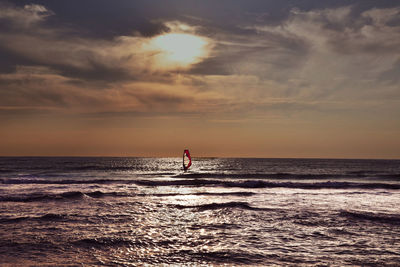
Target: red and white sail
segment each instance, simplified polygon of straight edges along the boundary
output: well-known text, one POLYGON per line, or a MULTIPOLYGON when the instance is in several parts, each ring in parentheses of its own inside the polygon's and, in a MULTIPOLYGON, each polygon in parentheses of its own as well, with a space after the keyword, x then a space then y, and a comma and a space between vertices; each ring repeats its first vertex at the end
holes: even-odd
POLYGON ((185 172, 189 167, 190 167, 192 163, 191 161, 191 157, 188 149, 185 149, 183 153, 183 167, 185 172))

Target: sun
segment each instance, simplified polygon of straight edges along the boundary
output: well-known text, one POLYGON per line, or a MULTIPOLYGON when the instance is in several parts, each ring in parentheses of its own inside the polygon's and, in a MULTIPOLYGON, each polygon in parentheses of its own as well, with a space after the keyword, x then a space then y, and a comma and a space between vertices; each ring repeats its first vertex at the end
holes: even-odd
POLYGON ((167 68, 185 68, 189 66, 202 60, 202 58, 206 57, 208 53, 209 42, 206 38, 198 36, 192 34, 182 33, 170 33, 154 37, 150 42, 151 49, 157 52, 155 56, 157 65, 167 68))

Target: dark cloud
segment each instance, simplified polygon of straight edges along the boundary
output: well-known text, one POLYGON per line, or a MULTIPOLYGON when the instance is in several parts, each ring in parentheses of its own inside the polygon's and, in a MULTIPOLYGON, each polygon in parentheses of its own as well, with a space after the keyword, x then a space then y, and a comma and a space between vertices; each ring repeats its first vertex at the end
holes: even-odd
MULTIPOLYGON (((150 36, 161 32, 166 29, 162 24, 154 22, 151 20, 161 17, 153 13, 153 9, 146 3, 139 3, 136 1, 119 1, 118 4, 112 4, 108 1, 103 0, 93 1, 94 0, 78 1, 74 0, 68 1, 53 1, 39 0, 34 3, 44 6, 53 11, 57 15, 52 17, 47 21, 47 25, 51 25, 71 29, 76 35, 94 38, 107 39, 111 39, 117 36, 126 35, 130 35, 134 32, 139 32, 146 36, 150 36)), ((32 3, 32 1, 14 1, 14 3, 21 7, 32 3)))
MULTIPOLYGON (((304 11, 309 11, 315 9, 334 8, 347 5, 355 6, 354 12, 359 13, 375 7, 392 7, 398 5, 398 1, 388 0, 377 1, 369 0, 362 1, 354 0, 345 0, 323 1, 316 0, 298 1, 287 1, 255 0, 251 1, 239 0, 223 0, 219 1, 209 0, 202 1, 190 0, 155 0, 151 1, 143 0, 132 1, 128 0, 121 0, 112 4, 107 0, 84 0, 54 1, 40 0, 33 2, 46 7, 57 15, 50 18, 48 24, 52 25, 57 24, 64 27, 79 28, 82 35, 100 38, 112 38, 116 36, 129 35, 134 31, 139 32, 145 36, 151 36, 167 29, 157 20, 171 20, 178 19, 185 22, 190 16, 200 18, 227 30, 234 30, 237 24, 260 22, 277 25, 286 20, 293 8, 297 8, 304 11)), ((21 7, 33 3, 29 0, 17 0, 12 3, 21 7)))
POLYGON ((0 66, 0 74, 3 73, 10 73, 15 72, 17 64, 18 65, 30 65, 35 64, 35 62, 24 57, 7 49, 3 49, 0 43, 0 59, 1 57, 0 66))
POLYGON ((89 60, 89 68, 85 69, 81 69, 68 66, 54 64, 49 66, 53 68, 58 70, 63 76, 74 78, 74 80, 70 83, 78 84, 82 85, 90 81, 96 82, 97 81, 101 87, 107 86, 107 83, 120 81, 119 82, 136 80, 137 78, 126 70, 124 67, 112 66, 99 62, 95 60, 89 60), (102 85, 100 84, 105 83, 102 85))

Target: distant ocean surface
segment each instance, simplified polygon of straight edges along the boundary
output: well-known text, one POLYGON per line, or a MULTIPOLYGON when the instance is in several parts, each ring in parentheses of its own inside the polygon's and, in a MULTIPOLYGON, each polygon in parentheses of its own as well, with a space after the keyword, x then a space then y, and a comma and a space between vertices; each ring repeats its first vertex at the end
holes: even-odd
POLYGON ((0 162, 0 266, 75 266, 79 265, 98 266, 136 266, 147 265, 210 266, 270 266, 400 266, 400 160, 288 159, 258 159, 194 158, 192 167, 184 174, 181 158, 123 158, 1 157, 0 162))

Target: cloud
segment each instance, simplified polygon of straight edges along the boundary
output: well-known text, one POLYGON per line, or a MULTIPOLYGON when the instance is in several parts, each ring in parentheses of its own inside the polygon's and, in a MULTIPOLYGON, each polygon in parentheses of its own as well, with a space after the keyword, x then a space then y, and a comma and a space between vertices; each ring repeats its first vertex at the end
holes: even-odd
POLYGON ((163 26, 157 28, 157 34, 182 33, 199 36, 209 43, 206 53, 187 67, 171 65, 166 67, 157 65, 157 58, 164 52, 150 45, 155 36, 143 35, 132 27, 132 35, 116 36, 111 39, 95 38, 73 33, 78 30, 45 24, 46 20, 58 15, 43 6, 33 4, 23 7, 8 7, 0 12, 0 19, 7 21, 20 30, 0 32, 0 48, 27 60, 30 66, 20 64, 15 71, 0 76, 3 109, 30 107, 57 109, 64 112, 68 109, 78 112, 131 112, 154 113, 158 112, 175 113, 196 113, 245 114, 256 117, 265 114, 273 115, 315 110, 331 112, 340 109, 348 110, 356 106, 364 109, 367 105, 381 105, 387 98, 398 99, 400 94, 394 83, 399 75, 400 25, 395 23, 399 16, 399 8, 371 8, 356 12, 354 6, 343 6, 336 8, 308 9, 293 9, 279 19, 262 19, 269 14, 260 13, 256 19, 247 20, 242 19, 238 25, 217 24, 213 21, 186 16, 192 24, 175 19, 160 19, 152 23, 163 26))
POLYGON ((41 20, 48 15, 49 15, 50 11, 47 10, 47 8, 41 5, 32 4, 30 5, 25 5, 23 8, 19 7, 7 6, 6 4, 2 3, 2 8, 0 12, 0 18, 6 18, 16 22, 24 21, 36 22, 41 20))
POLYGON ((0 2, 0 20, 4 20, 9 22, 8 26, 12 25, 17 28, 26 28, 43 21, 49 16, 53 15, 53 12, 49 10, 45 7, 41 5, 33 4, 26 5, 23 7, 17 7, 1 3, 0 2))
POLYGON ((35 113, 40 114, 45 111, 57 114, 91 114, 101 116, 105 113, 114 114, 131 114, 138 116, 161 114, 172 116, 178 115, 182 116, 212 112, 216 103, 220 101, 220 96, 208 92, 196 93, 191 86, 179 81, 173 84, 165 83, 140 81, 120 82, 112 83, 100 90, 96 83, 82 81, 64 76, 56 70, 43 66, 18 66, 15 73, 5 74, 0 74, 0 113, 10 115, 23 115, 27 113, 35 113))
MULTIPOLYGON (((0 33, 0 45, 2 49, 23 57, 36 64, 49 66, 69 75, 87 79, 113 81, 123 79, 133 80, 144 79, 154 80, 158 75, 161 79, 165 78, 165 71, 180 70, 186 68, 176 64, 162 66, 158 64, 158 59, 163 52, 152 46, 153 38, 143 36, 138 33, 128 36, 116 36, 111 40, 87 38, 76 36, 72 30, 60 27, 54 27, 47 25, 40 25, 35 22, 44 21, 52 13, 43 6, 31 4, 23 8, 9 7, 1 12, 0 16, 17 25, 23 27, 15 31, 7 31, 0 33)), ((177 21, 164 22, 165 31, 173 33, 186 33, 195 36, 196 28, 177 21)), ((205 37, 196 37, 209 44, 211 40, 205 37)), ((208 53, 209 47, 205 47, 204 58, 208 53)))
POLYGON ((224 96, 229 105, 225 110, 238 114, 245 114, 250 117, 256 117, 263 114, 289 116, 306 112, 308 117, 325 114, 334 114, 350 116, 362 113, 369 114, 383 112, 387 117, 399 113, 400 92, 396 82, 400 76, 399 62, 400 36, 400 27, 394 23, 399 17, 399 8, 374 8, 355 13, 354 6, 343 6, 338 8, 317 9, 306 11, 292 9, 290 15, 278 25, 262 22, 239 25, 247 34, 223 31, 215 38, 217 43, 213 56, 198 64, 191 71, 193 82, 202 90, 212 90, 224 96))
POLYGON ((301 80, 310 85, 309 92, 298 90, 302 97, 311 94, 315 97, 334 96, 338 91, 345 90, 350 92, 356 90, 362 94, 366 84, 371 89, 378 82, 377 78, 394 66, 399 58, 395 56, 400 50, 400 27, 387 24, 399 15, 398 8, 368 10, 355 17, 351 6, 332 9, 326 9, 307 11, 293 9, 291 14, 286 21, 279 25, 243 25, 242 27, 257 32, 250 38, 246 37, 247 41, 241 41, 237 44, 230 44, 231 47, 239 47, 237 53, 225 56, 234 60, 228 63, 232 66, 241 64, 242 68, 231 69, 233 73, 247 72, 266 80, 282 81, 292 79, 301 80), (256 46, 252 50, 247 47, 249 43, 256 46), (244 52, 244 57, 234 57, 244 52))

